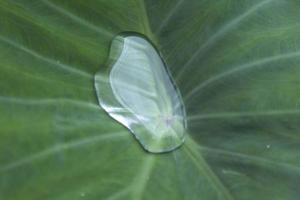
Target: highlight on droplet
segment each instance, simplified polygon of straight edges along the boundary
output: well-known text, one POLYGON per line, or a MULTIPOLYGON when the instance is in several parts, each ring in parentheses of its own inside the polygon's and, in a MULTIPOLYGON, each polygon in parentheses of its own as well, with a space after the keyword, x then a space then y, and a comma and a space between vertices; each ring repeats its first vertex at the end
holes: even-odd
POLYGON ((122 33, 114 38, 111 44, 109 57, 104 70, 99 70, 95 76, 95 86, 96 92, 100 106, 113 118, 130 130, 145 150, 154 153, 158 153, 171 151, 183 144, 186 128, 186 117, 185 108, 179 91, 159 53, 149 39, 140 34, 134 33, 122 33))

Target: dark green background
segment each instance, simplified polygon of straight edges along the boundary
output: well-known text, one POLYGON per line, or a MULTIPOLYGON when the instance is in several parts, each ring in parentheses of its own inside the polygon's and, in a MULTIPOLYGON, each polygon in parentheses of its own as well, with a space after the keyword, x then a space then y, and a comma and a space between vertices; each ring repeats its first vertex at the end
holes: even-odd
POLYGON ((300 17, 300 0, 178 0, 71 0, 0 0, 0 200, 39 200, 43 199, 68 200, 84 199, 133 200, 254 200, 298 200, 300 196, 300 17), (146 153, 128 130, 113 120, 98 106, 93 84, 93 76, 104 64, 108 55, 110 42, 115 35, 124 31, 134 31, 147 35, 159 48, 179 87, 185 102, 188 118, 187 138, 184 146, 174 152, 157 155, 146 153))

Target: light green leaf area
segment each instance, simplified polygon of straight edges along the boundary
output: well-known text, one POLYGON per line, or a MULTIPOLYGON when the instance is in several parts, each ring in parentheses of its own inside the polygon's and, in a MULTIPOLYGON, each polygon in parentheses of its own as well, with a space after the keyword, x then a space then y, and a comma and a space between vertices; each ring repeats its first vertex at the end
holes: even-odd
POLYGON ((128 200, 272 200, 298 200, 300 195, 300 0, 144 0, 82 0, 0 0, 0 200, 37 200, 44 199, 67 200, 87 199, 128 200), (107 68, 104 64, 108 56, 110 43, 113 37, 123 31, 134 31, 144 34, 152 40, 161 52, 182 94, 187 112, 188 128, 186 141, 182 147, 170 153, 156 155, 145 152, 129 131, 110 117, 99 107, 94 88, 94 74, 101 68, 107 68))

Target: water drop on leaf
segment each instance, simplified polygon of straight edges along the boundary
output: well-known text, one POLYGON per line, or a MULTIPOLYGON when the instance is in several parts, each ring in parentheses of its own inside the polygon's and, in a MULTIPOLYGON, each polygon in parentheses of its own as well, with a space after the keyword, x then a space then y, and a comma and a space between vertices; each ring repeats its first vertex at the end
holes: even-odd
POLYGON ((112 42, 106 70, 100 70, 95 76, 95 87, 100 106, 113 118, 129 129, 140 143, 147 151, 155 153, 165 152, 173 150, 183 144, 186 126, 185 108, 180 94, 167 68, 158 52, 147 38, 138 34, 122 34, 115 37, 112 42))

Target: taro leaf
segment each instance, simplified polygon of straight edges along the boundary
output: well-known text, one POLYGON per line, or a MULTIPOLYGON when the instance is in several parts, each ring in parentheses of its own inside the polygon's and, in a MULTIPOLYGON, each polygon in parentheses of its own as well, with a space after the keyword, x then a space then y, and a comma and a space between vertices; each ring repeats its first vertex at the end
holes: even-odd
POLYGON ((72 199, 177 200, 209 200, 213 199, 228 200, 284 200, 299 199, 300 193, 300 63, 300 0, 146 0, 99 0, 95 1, 65 0, 0 0, 0 199, 9 200, 72 199), (188 121, 188 136, 184 145, 179 149, 170 153, 153 155, 144 151, 129 131, 109 117, 98 105, 93 86, 93 76, 104 64, 108 54, 110 42, 115 35, 124 31, 134 31, 147 35, 157 46, 175 78, 184 99, 188 121))

